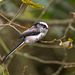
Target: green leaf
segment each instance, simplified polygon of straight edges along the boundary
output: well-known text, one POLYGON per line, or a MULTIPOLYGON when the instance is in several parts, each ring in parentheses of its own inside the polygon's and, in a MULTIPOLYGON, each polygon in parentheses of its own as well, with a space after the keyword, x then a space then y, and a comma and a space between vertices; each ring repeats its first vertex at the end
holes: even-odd
POLYGON ((22 0, 22 2, 27 4, 34 8, 45 8, 40 4, 38 3, 36 4, 29 0, 22 0))

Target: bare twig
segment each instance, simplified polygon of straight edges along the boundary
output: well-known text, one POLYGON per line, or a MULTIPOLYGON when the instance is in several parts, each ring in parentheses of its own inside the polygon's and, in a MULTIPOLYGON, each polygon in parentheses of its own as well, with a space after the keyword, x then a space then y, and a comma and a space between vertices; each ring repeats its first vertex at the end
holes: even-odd
POLYGON ((73 18, 75 21, 75 12, 70 12, 70 14, 73 18))
MULTIPOLYGON (((8 75, 10 75, 10 74, 5 64, 3 62, 2 64, 3 66, 6 70, 8 75)), ((0 54, 0 58, 1 62, 3 59, 0 54)))
POLYGON ((9 26, 13 28, 18 32, 21 34, 21 33, 15 26, 8 24, 0 24, 0 27, 9 26))
MULTIPOLYGON (((53 25, 54 26, 58 25, 59 26, 64 26, 62 25, 66 26, 74 19, 67 19, 57 20, 59 19, 52 20, 40 19, 40 21, 47 22, 49 26, 53 25)), ((16 20, 23 22, 34 23, 35 22, 37 18, 30 19, 26 17, 25 19, 24 17, 24 20, 20 18, 16 20)), ((73 22, 74 22, 74 21, 73 20, 73 22)))
POLYGON ((63 67, 66 68, 70 68, 75 67, 75 65, 67 65, 67 64, 63 67))
POLYGON ((63 65, 61 65, 55 73, 51 74, 52 75, 59 75, 59 74, 63 68, 63 65))
POLYGON ((73 27, 72 26, 73 21, 74 23, 75 17, 75 13, 71 12, 69 13, 72 15, 73 19, 72 19, 70 23, 69 21, 69 24, 65 31, 64 36, 66 36, 69 30, 70 29, 74 31, 75 31, 75 28, 73 27))
MULTIPOLYGON (((66 64, 69 65, 75 65, 75 62, 68 63, 70 62, 66 63, 68 62, 55 61, 48 61, 35 57, 28 54, 25 54, 20 52, 16 52, 16 54, 23 56, 26 58, 29 58, 37 61, 45 64, 55 64, 66 65, 66 64)), ((65 57, 67 55, 65 52, 65 57)))
POLYGON ((28 9, 29 5, 25 5, 23 10, 22 8, 21 14, 22 13, 23 15, 23 12, 24 14, 27 9, 28 9))
POLYGON ((10 24, 0 24, 0 27, 8 26, 10 24))
POLYGON ((75 31, 75 28, 71 25, 70 24, 70 29, 74 31, 75 31))
POLYGON ((16 14, 12 19, 9 24, 11 24, 13 20, 14 21, 15 20, 20 11, 23 6, 24 3, 23 2, 20 6, 20 7, 16 14))
MULTIPOLYGON (((41 19, 41 21, 47 22, 49 25, 59 25, 60 27, 61 25, 67 26, 68 24, 69 23, 73 21, 74 22, 73 19, 63 19, 63 20, 44 20, 44 19, 41 19)), ((24 21, 24 22, 30 22, 30 23, 34 23, 36 21, 36 18, 30 19, 29 18, 24 18, 24 20, 23 19, 17 19, 18 21, 20 20, 22 22, 24 21)), ((26 28, 27 27, 21 26, 22 25, 16 24, 16 23, 12 22, 12 24, 16 25, 20 27, 21 26, 22 28, 26 28)), ((8 18, 4 20, 7 20, 9 23, 11 20, 9 20, 8 18), (8 19, 8 20, 7 19, 8 19), (9 20, 9 21, 8 20, 9 20)), ((6 18, 5 16, 4 17, 2 16, 2 14, 0 13, 0 16, 2 16, 4 18, 5 17, 6 18)))
MULTIPOLYGON (((9 53, 10 50, 8 48, 1 38, 0 39, 0 43, 4 49, 6 53, 9 53)), ((7 63, 7 67, 11 61, 13 57, 14 56, 11 56, 9 61, 7 63)))
POLYGON ((27 28, 28 27, 21 26, 21 25, 14 22, 11 23, 19 27, 23 28, 27 28))
POLYGON ((15 27, 12 25, 8 25, 13 28, 18 32, 21 34, 21 32, 15 27))
POLYGON ((71 25, 72 25, 72 22, 70 22, 65 31, 64 36, 66 36, 69 30, 71 25))
POLYGON ((40 41, 43 43, 53 43, 57 41, 60 42, 63 38, 64 40, 65 36, 59 39, 55 39, 51 41, 40 41))
POLYGON ((1 38, 0 36, 0 43, 6 52, 7 54, 9 51, 9 50, 1 38))
POLYGON ((27 66, 26 67, 25 65, 23 70, 22 75, 25 75, 25 73, 27 66))
POLYGON ((6 70, 8 75, 10 75, 10 74, 8 70, 8 69, 4 63, 2 64, 6 70))
MULTIPOLYGON (((64 65, 61 65, 56 72, 51 75, 59 75, 60 71, 61 72, 64 67, 64 65)), ((62 62, 65 63, 65 62, 67 58, 67 53, 64 48, 64 56, 65 56, 62 62)))
POLYGON ((6 20, 9 22, 11 21, 6 17, 0 13, 0 17, 1 16, 6 20))
MULTIPOLYGON (((13 21, 14 19, 15 21, 16 17, 20 11, 23 5, 23 3, 22 3, 19 9, 16 14, 12 19, 12 20, 10 20, 0 13, 0 17, 1 16, 6 19, 9 23, 9 24, 5 24, 5 26, 9 26, 13 28, 18 32, 21 34, 21 33, 17 28, 12 25, 11 26, 12 21, 14 25, 15 24, 20 27, 23 27, 21 26, 20 25, 13 22, 13 21)), ((2 26, 1 23, 0 26, 2 26)), ((4 26, 4 25, 3 24, 3 26, 4 26)))
MULTIPOLYGON (((26 28, 27 27, 21 26, 21 25, 14 22, 11 23, 22 28, 26 28)), ((9 22, 12 20, 10 20, 6 17, 0 13, 0 17, 1 16, 6 20, 9 22)))
POLYGON ((1 64, 0 67, 3 73, 3 75, 5 75, 2 67, 1 68, 1 64))
POLYGON ((37 61, 41 63, 48 64, 55 64, 64 65, 68 64, 66 65, 75 65, 75 62, 70 62, 72 63, 66 62, 56 61, 54 61, 50 60, 52 61, 47 61, 34 56, 32 56, 27 53, 24 54, 20 52, 16 52, 16 54, 23 56, 26 58, 27 58, 37 61))

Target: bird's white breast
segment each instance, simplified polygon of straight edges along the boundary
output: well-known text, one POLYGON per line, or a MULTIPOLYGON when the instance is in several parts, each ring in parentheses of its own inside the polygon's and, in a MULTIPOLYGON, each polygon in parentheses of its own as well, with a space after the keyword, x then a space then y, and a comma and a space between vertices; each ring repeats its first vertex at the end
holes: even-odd
POLYGON ((25 39, 25 43, 33 43, 40 40, 41 39, 47 34, 44 33, 40 33, 39 35, 29 36, 28 35, 25 39))

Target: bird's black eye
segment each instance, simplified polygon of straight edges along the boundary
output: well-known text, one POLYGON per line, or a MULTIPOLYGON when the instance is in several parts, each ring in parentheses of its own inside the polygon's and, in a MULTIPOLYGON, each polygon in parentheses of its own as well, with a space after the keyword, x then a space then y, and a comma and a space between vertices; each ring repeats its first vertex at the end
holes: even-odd
POLYGON ((44 26, 43 24, 43 28, 46 28, 45 24, 44 26))
POLYGON ((38 24, 39 26, 39 23, 35 23, 36 24, 34 24, 36 28, 38 24))

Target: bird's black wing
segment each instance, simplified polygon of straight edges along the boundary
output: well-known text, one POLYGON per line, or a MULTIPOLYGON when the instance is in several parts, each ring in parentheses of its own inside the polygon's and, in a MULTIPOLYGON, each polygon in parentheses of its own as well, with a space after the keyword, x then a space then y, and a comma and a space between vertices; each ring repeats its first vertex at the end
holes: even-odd
POLYGON ((36 26, 31 26, 31 27, 22 33, 20 34, 19 38, 28 36, 37 35, 40 33, 37 28, 36 26))
POLYGON ((28 36, 37 35, 41 32, 37 31, 25 31, 21 34, 20 34, 19 38, 28 36))

